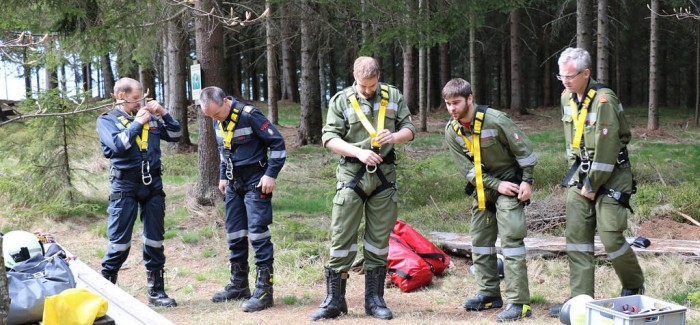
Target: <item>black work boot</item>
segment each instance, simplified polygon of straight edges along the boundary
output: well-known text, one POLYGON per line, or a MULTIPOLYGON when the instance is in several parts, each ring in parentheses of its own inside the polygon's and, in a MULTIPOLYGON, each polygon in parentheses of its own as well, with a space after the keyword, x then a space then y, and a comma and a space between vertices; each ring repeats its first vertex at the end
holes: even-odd
POLYGON ((176 307, 177 305, 176 301, 167 295, 164 289, 164 272, 162 268, 158 270, 148 271, 147 272, 148 301, 150 306, 163 307, 176 307))
POLYGON ((386 267, 377 267, 371 270, 366 270, 365 277, 365 310, 366 314, 380 319, 388 320, 394 318, 391 310, 387 307, 383 297, 384 293, 384 287, 386 276, 386 267))
POLYGON ((640 294, 638 295, 643 295, 645 291, 645 289, 643 285, 642 287, 634 289, 629 288, 625 288, 623 287, 620 294, 621 297, 635 295, 640 294))
POLYGON ((326 265, 325 272, 327 291, 326 297, 317 310, 312 313, 311 318, 314 321, 325 318, 334 318, 347 313, 347 303, 345 297, 347 280, 350 275, 346 272, 336 272, 326 265))
POLYGON ((106 279, 111 282, 111 283, 116 284, 117 280, 117 271, 109 271, 105 269, 102 269, 101 271, 101 275, 106 279))
POLYGON ((501 308, 503 305, 503 301, 500 296, 496 297, 485 296, 478 293, 476 296, 472 298, 465 301, 462 306, 469 311, 479 311, 487 309, 497 308, 501 308))
POLYGON ((224 302, 230 300, 238 300, 249 299, 251 296, 248 280, 249 269, 248 265, 235 264, 231 264, 230 269, 230 283, 226 286, 222 292, 215 293, 212 298, 212 302, 218 303, 219 302, 224 302))
POLYGON ((532 315, 531 307, 526 304, 508 304, 506 308, 496 316, 497 322, 506 322, 515 321, 532 315))
POLYGON ((257 277, 255 287, 255 289, 251 298, 243 303, 242 307, 244 312, 251 312, 260 311, 273 306, 273 270, 272 266, 257 266, 257 277))

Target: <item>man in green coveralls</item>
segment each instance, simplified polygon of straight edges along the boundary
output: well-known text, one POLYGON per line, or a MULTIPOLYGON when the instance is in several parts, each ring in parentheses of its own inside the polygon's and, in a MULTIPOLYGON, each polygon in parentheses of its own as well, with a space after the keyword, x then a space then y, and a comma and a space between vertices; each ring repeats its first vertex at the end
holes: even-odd
POLYGON ((380 72, 378 62, 372 57, 358 57, 353 68, 354 84, 333 96, 330 101, 326 124, 323 129, 322 139, 324 146, 341 155, 336 174, 337 179, 336 194, 333 200, 330 260, 325 269, 327 296, 318 309, 311 315, 312 320, 337 317, 347 313, 345 290, 349 270, 357 252, 357 239, 360 222, 365 217, 364 243, 365 297, 365 311, 367 315, 382 319, 391 319, 393 315, 383 298, 387 259, 389 249, 388 240, 397 218, 397 194, 394 145, 405 143, 412 140, 416 131, 411 121, 409 110, 397 88, 379 82, 380 72))
MULTIPOLYGON (((635 254, 622 233, 627 227, 627 208, 631 211, 629 200, 636 188, 626 147, 631 137, 630 129, 617 96, 612 90, 592 79, 590 70, 591 62, 590 54, 582 48, 566 48, 558 59, 559 73, 557 79, 561 80, 565 88, 561 97, 561 103, 569 168, 562 185, 568 187, 566 205, 566 225, 567 253, 569 261, 571 298, 583 294, 594 297, 594 237, 596 228, 609 258, 622 284, 621 296, 642 294, 644 290, 644 276, 635 254)), ((552 316, 557 316, 561 308, 559 304, 550 309, 552 316)))
POLYGON ((529 140, 521 130, 505 113, 475 104, 470 83, 458 78, 449 81, 441 91, 449 113, 452 117, 445 127, 445 139, 455 162, 466 176, 468 182, 466 193, 476 198, 472 203, 473 216, 470 229, 473 245, 472 252, 478 288, 476 296, 464 302, 463 307, 468 310, 480 310, 503 307, 500 291, 500 284, 495 243, 500 234, 504 259, 505 287, 508 306, 496 316, 497 322, 512 321, 531 316, 530 298, 528 282, 524 239, 527 233, 526 219, 524 209, 530 198, 534 167, 538 161, 529 140))

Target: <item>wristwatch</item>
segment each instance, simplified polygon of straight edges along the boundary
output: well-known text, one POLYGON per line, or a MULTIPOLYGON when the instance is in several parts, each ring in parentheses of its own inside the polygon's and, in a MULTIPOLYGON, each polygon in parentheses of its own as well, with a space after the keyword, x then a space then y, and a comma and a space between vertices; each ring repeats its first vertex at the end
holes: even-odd
POLYGON ((534 181, 534 178, 527 178, 529 179, 524 179, 523 182, 526 182, 530 184, 531 185, 533 185, 534 181))

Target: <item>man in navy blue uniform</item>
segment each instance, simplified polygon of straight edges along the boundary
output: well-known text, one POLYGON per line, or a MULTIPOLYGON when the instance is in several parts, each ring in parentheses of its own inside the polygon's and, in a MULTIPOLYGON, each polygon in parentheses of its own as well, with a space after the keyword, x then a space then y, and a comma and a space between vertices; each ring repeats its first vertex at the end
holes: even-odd
POLYGON ((116 284, 118 271, 127 258, 130 251, 132 232, 139 207, 143 226, 143 256, 147 272, 148 299, 150 306, 173 307, 178 304, 165 293, 163 268, 166 261, 163 248, 164 235, 165 195, 161 178, 161 160, 160 141, 177 142, 181 135, 181 125, 157 101, 150 101, 142 107, 143 88, 139 82, 130 78, 122 78, 114 85, 114 95, 117 101, 116 108, 97 117, 96 124, 104 156, 111 161, 110 177, 111 185, 110 203, 108 209, 108 234, 109 244, 102 262, 101 275, 116 284))
POLYGON ((230 282, 223 291, 215 294, 212 298, 213 302, 248 299, 242 305, 244 312, 254 312, 273 306, 273 246, 268 226, 272 223, 272 212, 271 199, 275 186, 275 180, 283 166, 286 158, 285 142, 282 136, 264 115, 256 108, 226 96, 222 89, 215 87, 207 87, 202 90, 199 101, 203 113, 212 118, 221 156, 219 189, 225 196, 225 222, 230 253, 230 282), (248 281, 248 240, 254 249, 257 273, 255 289, 251 297, 248 281))

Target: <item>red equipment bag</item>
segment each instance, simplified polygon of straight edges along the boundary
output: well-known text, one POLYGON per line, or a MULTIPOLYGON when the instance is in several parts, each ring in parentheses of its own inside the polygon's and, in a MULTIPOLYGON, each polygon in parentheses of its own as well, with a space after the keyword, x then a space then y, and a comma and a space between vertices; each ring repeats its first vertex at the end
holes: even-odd
POLYGON ((399 237, 409 245, 417 255, 424 259, 431 267, 432 272, 436 275, 441 275, 450 264, 450 260, 449 256, 423 236, 408 224, 401 220, 397 220, 394 228, 392 232, 393 235, 399 237))
POLYGON ((412 248, 403 240, 392 233, 389 239, 388 267, 387 271, 389 274, 392 282, 398 286, 404 292, 408 292, 427 285, 432 281, 433 275, 430 265, 414 252, 412 248))

